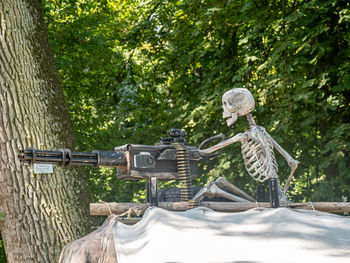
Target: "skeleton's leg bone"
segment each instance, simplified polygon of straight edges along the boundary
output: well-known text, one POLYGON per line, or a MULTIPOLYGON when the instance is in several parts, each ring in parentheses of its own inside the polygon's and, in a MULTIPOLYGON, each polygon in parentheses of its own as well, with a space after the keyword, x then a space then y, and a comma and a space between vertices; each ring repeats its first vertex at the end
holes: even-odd
POLYGON ((237 202, 250 202, 246 200, 235 195, 228 193, 221 189, 213 182, 211 185, 207 186, 208 192, 207 191, 207 196, 210 198, 217 197, 221 197, 237 202))
POLYGON ((235 186, 229 182, 223 177, 219 177, 215 182, 218 187, 223 188, 229 190, 235 194, 240 196, 252 202, 256 202, 256 200, 252 197, 246 193, 242 190, 235 186))
POLYGON ((193 199, 195 202, 199 202, 203 200, 202 199, 206 196, 207 190, 207 188, 205 187, 201 189, 193 198, 193 199))
MULTIPOLYGON (((193 200, 196 202, 200 202, 206 195, 207 197, 207 193, 208 191, 207 187, 205 187, 201 189, 193 198, 193 200)), ((209 184, 211 183, 210 181, 209 184)))
POLYGON ((195 202, 199 202, 206 196, 210 198, 217 197, 221 197, 237 202, 249 202, 249 201, 234 195, 226 192, 219 188, 214 181, 210 181, 207 185, 207 186, 203 188, 197 193, 193 199, 195 202))

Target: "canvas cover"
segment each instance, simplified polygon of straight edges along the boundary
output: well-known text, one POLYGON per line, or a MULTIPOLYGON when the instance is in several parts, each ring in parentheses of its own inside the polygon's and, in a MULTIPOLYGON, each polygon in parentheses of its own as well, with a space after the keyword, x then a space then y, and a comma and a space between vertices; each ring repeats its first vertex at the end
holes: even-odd
POLYGON ((73 242, 64 247, 60 255, 58 263, 117 263, 116 252, 114 246, 113 227, 118 218, 114 215, 110 215, 105 221, 102 226, 97 229, 89 234, 73 242))
POLYGON ((301 210, 294 210, 285 208, 271 209, 258 208, 239 213, 219 213, 206 208, 198 208, 183 212, 172 212, 157 208, 149 208, 142 220, 135 225, 129 226, 117 221, 113 227, 113 233, 118 263, 150 262, 154 263, 163 262, 257 262, 315 262, 350 263, 350 218, 321 212, 301 210))

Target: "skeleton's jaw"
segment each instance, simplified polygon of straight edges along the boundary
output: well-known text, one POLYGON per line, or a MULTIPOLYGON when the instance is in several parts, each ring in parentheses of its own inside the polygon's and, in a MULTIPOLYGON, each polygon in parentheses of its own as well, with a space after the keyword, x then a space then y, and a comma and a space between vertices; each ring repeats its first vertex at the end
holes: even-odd
POLYGON ((229 116, 225 115, 222 117, 227 118, 226 122, 228 127, 232 126, 236 121, 238 117, 237 112, 235 112, 230 115, 229 116))
POLYGON ((230 118, 226 120, 227 126, 229 127, 233 125, 235 121, 234 122, 233 118, 230 118))

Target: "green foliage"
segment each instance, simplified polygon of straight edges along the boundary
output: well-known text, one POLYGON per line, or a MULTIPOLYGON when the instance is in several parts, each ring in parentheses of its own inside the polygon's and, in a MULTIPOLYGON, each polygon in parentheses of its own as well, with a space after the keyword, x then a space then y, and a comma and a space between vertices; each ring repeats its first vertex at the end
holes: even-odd
POLYGON ((4 212, 0 212, 0 221, 3 221, 6 214, 4 212))
POLYGON ((7 261, 6 262, 6 257, 4 248, 3 243, 1 236, 0 234, 0 263, 6 263, 7 261))
MULTIPOLYGON (((67 1, 42 1, 51 42, 72 116, 80 150, 111 149, 115 146, 127 143, 153 144, 172 127, 187 129, 191 145, 196 145, 209 136, 222 132, 230 136, 248 128, 246 121, 241 118, 233 129, 227 127, 222 119, 221 96, 227 90, 233 87, 245 87, 250 89, 256 98, 256 109, 253 113, 256 117, 257 123, 265 128, 285 150, 301 162, 290 189, 290 197, 294 200, 330 200, 339 201, 350 195, 349 140, 350 51, 349 2, 340 0, 252 1, 192 1, 188 0, 170 1, 126 1, 110 0, 88 1, 83 0, 67 1)), ((223 175, 239 186, 254 193, 256 185, 245 170, 238 145, 233 145, 223 151, 219 158, 202 164, 200 169, 203 176, 197 180, 199 184, 223 175)), ((142 183, 118 182, 110 170, 88 170, 94 200, 115 201, 128 201, 142 197, 133 194, 144 188, 142 183)), ((278 157, 281 182, 285 181, 289 173, 289 168, 284 159, 278 157)))
MULTIPOLYGON (((5 251, 4 249, 3 242, 1 237, 1 233, 0 236, 0 263, 5 263, 6 261, 5 251)), ((4 212, 0 212, 0 221, 3 221, 5 216, 5 213, 4 212)))

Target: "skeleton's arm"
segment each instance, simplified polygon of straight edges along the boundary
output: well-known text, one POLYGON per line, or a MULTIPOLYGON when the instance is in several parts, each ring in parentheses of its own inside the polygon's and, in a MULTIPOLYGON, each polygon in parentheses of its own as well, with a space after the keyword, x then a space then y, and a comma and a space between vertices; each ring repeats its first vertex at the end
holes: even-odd
POLYGON ((288 178, 284 187, 283 192, 286 193, 288 189, 292 178, 294 173, 298 166, 299 162, 291 157, 274 139, 265 131, 265 133, 266 133, 273 144, 273 145, 278 151, 286 160, 288 164, 291 168, 291 170, 289 178, 288 178))
POLYGON ((221 149, 227 146, 237 142, 243 141, 247 136, 243 133, 239 133, 233 137, 228 139, 213 146, 204 150, 199 150, 200 155, 204 156, 221 149))

